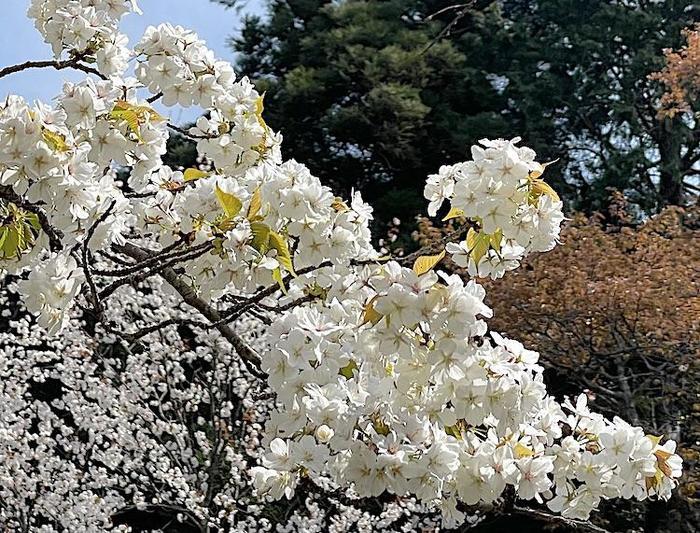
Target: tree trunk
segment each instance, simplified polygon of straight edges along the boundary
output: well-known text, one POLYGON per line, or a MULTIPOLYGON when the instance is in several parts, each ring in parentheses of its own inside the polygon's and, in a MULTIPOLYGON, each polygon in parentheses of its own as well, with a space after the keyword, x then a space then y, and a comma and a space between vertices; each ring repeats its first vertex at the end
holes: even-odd
POLYGON ((660 176, 658 210, 668 205, 677 205, 681 203, 682 197, 682 182, 683 178, 681 152, 683 137, 682 125, 678 118, 660 118, 659 130, 660 176))

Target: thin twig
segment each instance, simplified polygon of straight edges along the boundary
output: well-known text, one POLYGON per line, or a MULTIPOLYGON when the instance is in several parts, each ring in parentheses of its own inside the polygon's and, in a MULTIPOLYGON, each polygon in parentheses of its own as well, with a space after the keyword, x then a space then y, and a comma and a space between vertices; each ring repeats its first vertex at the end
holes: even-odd
POLYGON ((211 134, 199 135, 190 133, 189 131, 185 129, 175 125, 168 122, 167 125, 169 128, 186 137, 193 140, 209 139, 213 139, 219 136, 211 134))
POLYGON ((426 53, 438 42, 449 33, 454 26, 464 17, 473 5, 473 1, 460 5, 451 6, 440 11, 428 17, 427 20, 432 20, 433 17, 447 10, 456 9, 462 6, 462 10, 456 14, 452 20, 448 23, 434 39, 432 39, 420 53, 421 56, 426 53))
POLYGON ((515 506, 509 511, 514 514, 533 517, 543 521, 567 526, 572 529, 600 533, 610 533, 609 531, 590 522, 581 520, 568 518, 558 515, 551 514, 543 511, 527 508, 515 506))
POLYGON ((88 250, 89 244, 98 226, 106 220, 111 213, 116 204, 116 200, 113 199, 108 207, 94 222, 89 228, 82 243, 81 255, 82 259, 82 268, 91 293, 95 315, 99 318, 103 310, 96 286, 93 279, 88 261, 88 250))
POLYGON ((143 281, 152 276, 160 273, 163 269, 170 268, 181 262, 187 261, 199 257, 213 248, 213 243, 210 241, 192 248, 184 250, 177 255, 171 255, 167 261, 159 264, 154 265, 144 271, 135 273, 115 281, 100 292, 100 298, 103 299, 109 296, 120 287, 125 285, 137 283, 143 281))
POLYGON ((45 68, 52 68, 58 70, 69 69, 67 68, 78 70, 95 75, 103 79, 109 79, 95 68, 79 63, 84 58, 81 56, 76 56, 66 61, 58 60, 31 61, 6 67, 0 69, 0 78, 19 72, 30 69, 45 68))
POLYGON ((164 95, 162 94, 164 93, 160 92, 146 99, 147 102, 149 103, 153 103, 159 99, 164 95))
MULTIPOLYGON (((204 245, 200 245, 186 250, 175 250, 180 246, 184 244, 184 241, 179 240, 155 253, 151 258, 142 262, 134 264, 127 264, 120 262, 124 268, 108 270, 98 269, 93 270, 96 275, 108 277, 119 277, 133 274, 148 267, 157 262, 171 259, 176 256, 181 254, 190 252, 196 249, 204 247, 204 245)), ((118 245, 114 245, 114 248, 118 249, 118 245)))
MULTIPOLYGON (((220 322, 222 318, 219 312, 213 307, 197 296, 196 291, 169 266, 157 273, 177 291, 186 303, 195 309, 211 322, 216 323, 220 322)), ((232 345, 241 358, 244 364, 251 373, 257 377, 264 379, 266 374, 261 370, 261 363, 260 356, 250 347, 226 324, 218 324, 217 329, 232 345)), ((121 247, 121 252, 139 261, 147 260, 151 256, 148 251, 129 243, 127 243, 121 247)))

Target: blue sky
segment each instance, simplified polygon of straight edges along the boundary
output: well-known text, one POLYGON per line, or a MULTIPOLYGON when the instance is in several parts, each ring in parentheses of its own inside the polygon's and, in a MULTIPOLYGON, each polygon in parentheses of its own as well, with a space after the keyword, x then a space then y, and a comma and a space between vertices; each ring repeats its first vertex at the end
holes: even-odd
MULTIPOLYGON (((244 13, 263 13, 263 0, 248 0, 240 12, 233 9, 225 9, 222 5, 206 0, 138 0, 144 15, 129 14, 122 19, 121 30, 128 35, 131 45, 138 41, 147 26, 165 22, 170 22, 194 30, 219 57, 233 62, 235 56, 226 43, 228 38, 239 30, 244 13)), ((0 34, 0 67, 21 63, 28 60, 40 60, 53 58, 49 46, 44 43, 39 33, 34 29, 33 22, 25 16, 30 0, 2 0, 2 24, 3 30, 0 34)), ((0 79, 0 99, 11 93, 18 94, 30 101, 37 99, 48 101, 59 93, 63 82, 80 80, 84 74, 64 70, 40 69, 20 72, 0 79)), ((182 110, 175 108, 163 110, 174 122, 181 123, 195 119, 201 111, 197 109, 182 110)))

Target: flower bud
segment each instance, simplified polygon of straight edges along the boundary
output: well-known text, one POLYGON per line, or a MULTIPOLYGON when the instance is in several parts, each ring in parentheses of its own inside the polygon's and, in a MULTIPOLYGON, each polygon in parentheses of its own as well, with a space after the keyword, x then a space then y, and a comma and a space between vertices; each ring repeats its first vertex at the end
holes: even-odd
POLYGON ((332 438, 335 432, 328 425, 322 425, 317 428, 315 433, 317 440, 321 443, 328 443, 332 438))

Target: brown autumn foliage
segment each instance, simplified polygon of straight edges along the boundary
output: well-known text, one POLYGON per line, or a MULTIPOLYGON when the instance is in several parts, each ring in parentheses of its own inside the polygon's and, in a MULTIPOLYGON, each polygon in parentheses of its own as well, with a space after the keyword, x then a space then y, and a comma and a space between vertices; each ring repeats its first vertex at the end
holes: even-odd
MULTIPOLYGON (((547 253, 532 255, 520 267, 496 281, 481 280, 487 287, 488 303, 495 310, 489 326, 540 351, 550 388, 558 395, 573 395, 584 389, 596 407, 610 416, 618 415, 656 434, 662 434, 678 440, 685 462, 685 475, 680 493, 691 506, 700 496, 700 460, 700 238, 700 207, 670 207, 643 224, 634 224, 625 209, 625 199, 615 193, 608 213, 591 216, 576 215, 566 225, 561 237, 562 245, 547 253)), ((414 237, 423 245, 441 238, 452 227, 438 228, 423 218, 414 237)), ((442 265, 449 270, 460 271, 449 259, 442 265)))
POLYGON ((687 28, 682 32, 687 44, 677 51, 670 49, 664 50, 666 65, 660 72, 652 74, 651 78, 660 81, 665 87, 665 92, 661 99, 661 108, 659 114, 662 118, 667 116, 671 118, 678 113, 691 111, 692 105, 700 95, 700 23, 693 28, 687 28))

